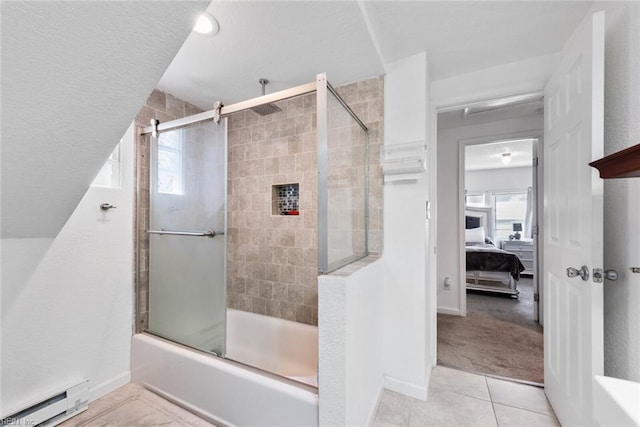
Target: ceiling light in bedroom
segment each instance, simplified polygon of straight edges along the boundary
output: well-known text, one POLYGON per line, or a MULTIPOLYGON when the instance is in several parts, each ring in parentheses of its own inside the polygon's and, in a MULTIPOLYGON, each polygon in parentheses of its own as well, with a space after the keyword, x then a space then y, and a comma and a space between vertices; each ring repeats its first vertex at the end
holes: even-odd
POLYGON ((512 157, 510 152, 506 152, 508 153, 503 153, 501 157, 501 163, 506 166, 507 165, 508 165, 511 163, 512 157))

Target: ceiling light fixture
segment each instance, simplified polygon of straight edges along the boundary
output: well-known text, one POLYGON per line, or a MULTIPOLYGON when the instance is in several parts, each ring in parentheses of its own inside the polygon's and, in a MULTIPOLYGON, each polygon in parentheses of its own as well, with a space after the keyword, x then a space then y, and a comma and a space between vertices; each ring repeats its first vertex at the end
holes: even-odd
POLYGON ((508 165, 511 163, 512 157, 510 152, 506 152, 501 155, 501 163, 506 166, 507 165, 508 165))
POLYGON ((211 15, 205 12, 200 15, 193 29, 196 33, 208 35, 214 35, 218 33, 219 29, 219 25, 216 19, 211 15))

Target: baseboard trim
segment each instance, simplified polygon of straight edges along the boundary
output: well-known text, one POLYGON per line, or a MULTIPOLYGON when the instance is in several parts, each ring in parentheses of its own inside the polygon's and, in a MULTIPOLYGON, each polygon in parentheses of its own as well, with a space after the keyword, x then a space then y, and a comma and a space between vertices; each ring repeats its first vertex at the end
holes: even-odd
POLYGON ((428 389, 426 385, 420 385, 411 383, 387 376, 384 380, 384 388, 388 390, 397 392, 418 399, 425 401, 427 400, 428 389))
POLYGON ((375 419, 375 416, 379 407, 380 402, 384 391, 385 380, 383 377, 380 381, 378 388, 377 396, 374 402, 374 404, 367 419, 366 426, 372 426, 375 419))
POLYGON ((131 371, 127 371, 113 378, 103 382, 90 389, 90 402, 94 401, 99 398, 104 396, 120 387, 125 385, 131 382, 131 371))
POLYGON ((449 308, 443 307, 438 307, 437 309, 437 313, 440 314, 444 314, 453 315, 462 316, 461 311, 460 309, 449 308))

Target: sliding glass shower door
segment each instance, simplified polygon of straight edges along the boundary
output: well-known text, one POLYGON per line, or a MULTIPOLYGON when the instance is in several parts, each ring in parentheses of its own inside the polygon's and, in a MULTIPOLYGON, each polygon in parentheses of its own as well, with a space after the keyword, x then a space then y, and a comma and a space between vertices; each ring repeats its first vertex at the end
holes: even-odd
POLYGON ((191 347, 225 356, 226 314, 226 175, 227 142, 226 137, 226 119, 217 124, 212 122, 200 123, 161 133, 158 138, 151 138, 150 159, 150 205, 148 233, 149 237, 149 332, 191 347))

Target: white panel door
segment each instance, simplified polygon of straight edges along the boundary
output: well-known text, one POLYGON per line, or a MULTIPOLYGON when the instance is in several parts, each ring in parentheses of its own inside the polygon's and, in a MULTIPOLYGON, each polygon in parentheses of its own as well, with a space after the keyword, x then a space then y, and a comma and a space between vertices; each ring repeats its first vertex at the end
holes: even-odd
POLYGON ((601 268, 603 261, 603 183, 596 170, 588 166, 589 162, 603 156, 604 34, 604 11, 588 17, 576 30, 565 46, 561 60, 545 89, 544 178, 544 308, 544 353, 545 391, 562 425, 593 425, 592 383, 594 376, 603 374, 603 285, 594 281, 593 268, 601 268), (587 281, 579 277, 568 278, 567 267, 580 269, 584 264, 590 272, 587 281))

